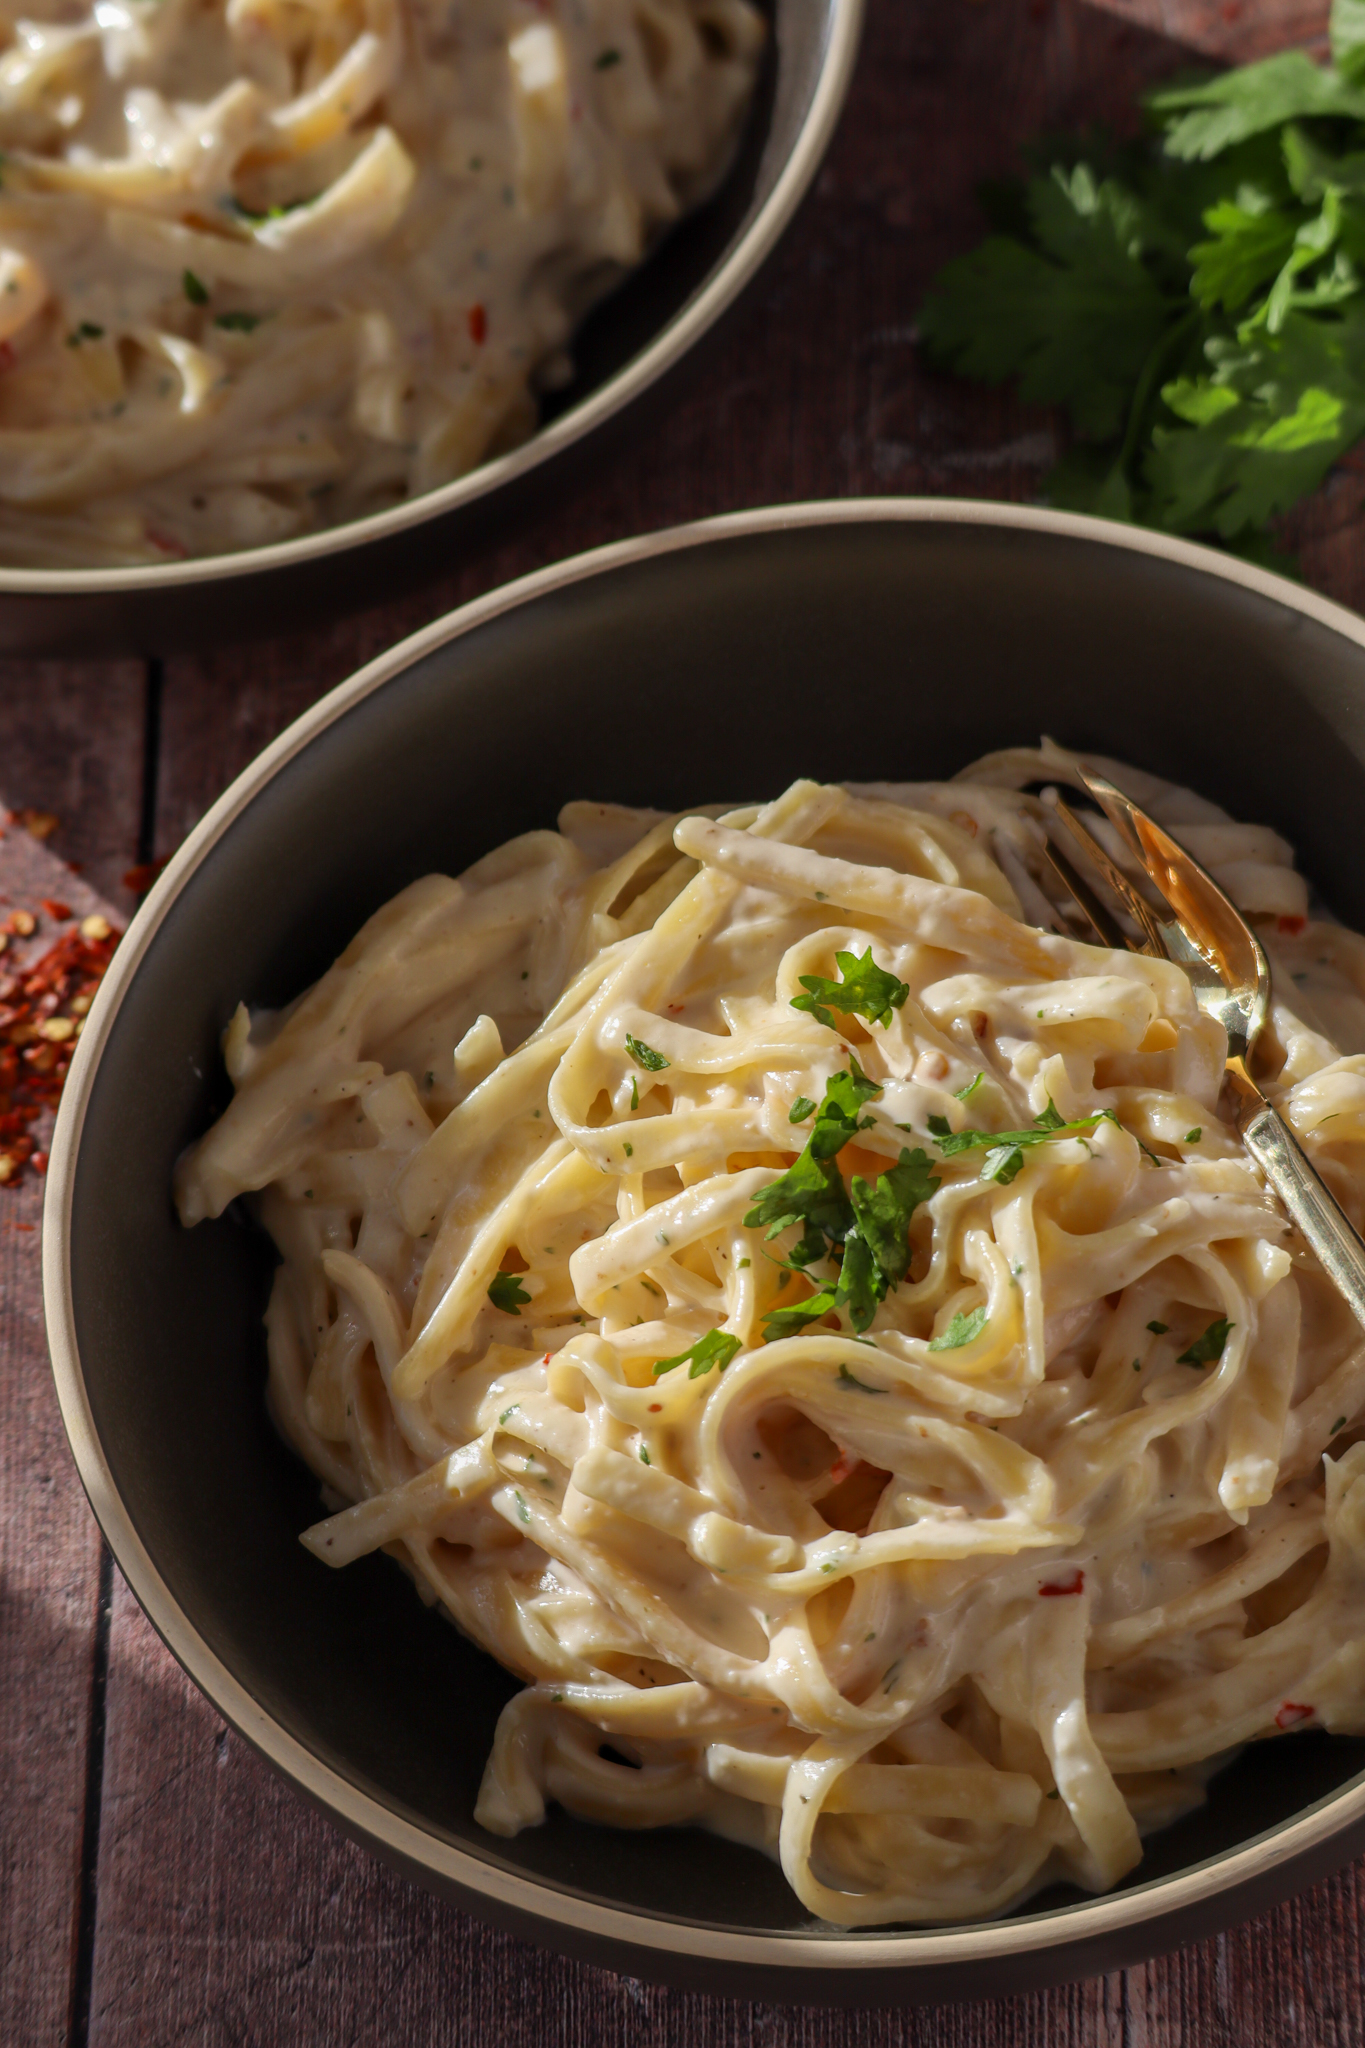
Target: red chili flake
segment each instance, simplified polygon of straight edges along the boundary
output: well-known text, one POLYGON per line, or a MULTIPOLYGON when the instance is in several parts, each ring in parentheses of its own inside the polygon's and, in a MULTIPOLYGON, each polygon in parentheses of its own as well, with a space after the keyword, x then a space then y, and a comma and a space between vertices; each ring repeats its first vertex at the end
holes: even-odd
POLYGON ((6 371, 11 368, 16 360, 16 354, 12 345, 8 340, 0 344, 0 373, 6 371))
POLYGON ((663 1412, 663 1404, 658 1402, 652 1402, 648 1408, 648 1412, 655 1413, 663 1412))
POLYGON ((159 860, 138 864, 126 871, 122 878, 124 887, 134 894, 141 894, 149 890, 167 863, 167 856, 159 860))
POLYGON ((844 1450, 839 1455, 829 1472, 828 1477, 831 1486, 837 1486, 850 1475, 860 1461, 857 1457, 844 1450))
POLYGON ((59 828, 60 820, 55 813, 32 808, 23 808, 12 814, 13 818, 35 838, 45 841, 59 828))
POLYGON ((66 922, 72 917, 71 907, 59 900, 50 898, 40 898, 40 906, 47 916, 55 922, 66 922))
POLYGON ((188 558, 189 548, 176 537, 149 525, 144 528, 147 540, 160 552, 181 559, 188 558))
POLYGON ((487 332, 487 317, 485 307, 480 303, 470 308, 468 316, 468 328, 471 339, 476 345, 480 345, 485 341, 487 332))
MULTIPOLYGON (((121 935, 104 918, 92 917, 63 935, 18 976, 7 977, 3 982, 4 1001, 0 1008, 0 1187, 17 1185, 27 1167, 37 1175, 47 1171, 47 1151, 36 1149, 29 1127, 58 1104, 82 1021, 121 935)), ((10 926, 26 918, 29 936, 36 923, 30 913, 15 911, 10 926)))
POLYGON ((1040 1597, 1058 1597, 1081 1594, 1084 1587, 1084 1572, 1079 1568, 1075 1568, 1067 1579, 1044 1583, 1038 1588, 1040 1597))
POLYGON ((1281 1706, 1275 1716, 1275 1722, 1278 1729, 1286 1731, 1312 1719, 1315 1714, 1315 1708, 1311 1705, 1286 1701, 1281 1706))
POLYGON ((1277 928, 1280 933, 1287 936, 1297 936, 1305 930, 1308 920, 1306 916, 1295 914, 1288 914, 1277 917, 1277 928))

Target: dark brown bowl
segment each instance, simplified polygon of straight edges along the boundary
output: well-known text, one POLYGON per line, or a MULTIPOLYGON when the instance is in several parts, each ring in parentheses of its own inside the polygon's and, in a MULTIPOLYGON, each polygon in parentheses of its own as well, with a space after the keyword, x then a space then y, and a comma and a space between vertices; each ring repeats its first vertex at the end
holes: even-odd
POLYGON ((53 1144, 45 1224, 46 1313, 63 1413, 83 1480, 121 1569, 167 1643, 223 1715, 337 1824, 413 1877, 506 1926, 615 1969, 732 1995, 861 2003, 997 1994, 1122 1966, 1271 1904, 1355 1854, 1365 1841, 1365 1742, 1310 1734, 1256 1746, 1214 1781, 1207 1808, 1154 1838, 1131 1881, 1098 1901, 1060 1887, 1009 1918, 970 1927, 849 1933, 811 1922, 771 1863, 698 1830, 626 1834, 554 1816, 510 1842, 484 1835, 471 1813, 496 1714, 516 1683, 429 1610, 384 1556, 329 1573, 295 1539, 318 1512, 316 1484, 276 1438, 265 1415, 262 1313, 271 1260, 263 1239, 230 1220, 184 1232, 170 1208, 172 1162, 225 1098, 217 1039, 237 1000, 278 1004, 318 975, 370 911, 423 871, 459 868, 579 795, 680 807, 717 796, 772 796, 792 778, 940 777, 986 749, 1051 735, 1174 776, 1287 835, 1340 916, 1365 926, 1358 826, 1365 809, 1365 624, 1280 579, 1199 548, 1100 522, 994 506, 882 501, 753 513, 618 546, 529 578, 424 631, 321 701, 238 779, 176 856, 119 949, 80 1045, 53 1144))
POLYGON ((773 26, 768 52, 735 164, 715 198, 672 231, 652 256, 589 316, 574 341, 575 382, 544 405, 540 430, 524 445, 441 488, 380 514, 283 543, 214 557, 131 568, 48 571, 0 567, 0 655, 159 655, 293 630, 379 601, 437 571, 474 539, 482 545, 533 510, 566 500, 590 478, 608 441, 625 431, 638 437, 678 379, 683 360, 723 317, 772 253, 805 196, 833 135, 850 83, 861 32, 864 0, 757 0, 773 26))

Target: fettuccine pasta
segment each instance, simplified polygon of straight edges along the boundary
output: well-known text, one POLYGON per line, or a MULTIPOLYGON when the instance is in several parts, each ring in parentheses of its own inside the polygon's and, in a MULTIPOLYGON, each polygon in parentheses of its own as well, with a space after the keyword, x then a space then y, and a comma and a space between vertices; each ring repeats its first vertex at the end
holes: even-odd
MULTIPOLYGON (((503 1835, 543 1819, 547 1800, 620 1827, 697 1823, 772 1853, 811 1914, 848 1926, 992 1916, 1054 1878, 1104 1890, 1138 1864, 1142 1836, 1200 1803, 1207 1774, 1238 1745, 1303 1727, 1365 1732, 1365 1341, 1218 1111, 1225 1045, 1179 967, 1070 936, 1043 892, 1036 783, 1063 770, 1048 750, 992 756, 945 785, 794 786, 772 803, 670 816, 581 802, 452 879, 428 875, 375 914, 324 978, 282 1014, 236 1014, 224 1039, 235 1099, 179 1168, 178 1204, 191 1225, 248 1192, 282 1255, 267 1316, 272 1411, 334 1510, 302 1540, 328 1566, 386 1547, 465 1632, 526 1682, 503 1712, 476 1812, 503 1835)), ((1264 1056, 1269 1090, 1358 1223, 1365 1221, 1365 941, 1313 915, 1285 842, 1134 770, 1100 761, 1210 866, 1266 934, 1279 991, 1264 1056)))
POLYGON ((453 480, 534 430, 537 392, 570 380, 569 341, 577 321, 683 212, 707 198, 727 169, 756 77, 764 23, 747 0, 383 0, 100 0, 88 10, 39 0, 4 27, 0 79, 0 562, 57 567, 161 561, 275 542, 385 508, 453 480))

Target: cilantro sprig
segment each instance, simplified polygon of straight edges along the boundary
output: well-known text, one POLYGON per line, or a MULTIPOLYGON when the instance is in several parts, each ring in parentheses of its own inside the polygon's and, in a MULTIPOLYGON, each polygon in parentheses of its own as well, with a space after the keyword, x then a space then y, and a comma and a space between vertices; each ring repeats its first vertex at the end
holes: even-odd
POLYGON ((945 1117, 929 1116, 928 1128, 945 1159, 971 1150, 985 1149, 988 1153, 982 1169, 983 1177, 1008 1186, 1023 1168, 1025 1150, 1054 1139, 1089 1134, 1102 1121, 1120 1122, 1112 1108, 1096 1112, 1069 1123, 1064 1120, 1049 1097, 1047 1107, 1028 1129, 995 1133, 970 1128, 954 1133, 945 1117))
POLYGON ((817 1021, 833 1030, 841 1029, 832 1011, 859 1015, 884 1028, 890 1025, 893 1011, 903 1006, 909 994, 909 985, 875 964, 870 945, 861 957, 846 951, 836 951, 835 958, 841 977, 839 981, 816 975, 799 976, 805 994, 791 999, 791 1007, 811 1014, 817 1021))
POLYGON ((1365 431, 1365 7, 1360 0, 1333 0, 1330 66, 1295 51, 1148 95, 1142 140, 1114 148, 1076 137, 1039 154, 1031 173, 988 196, 994 233, 940 272, 917 316, 924 347, 941 365, 989 385, 1016 378, 1023 398, 1065 409, 1075 438, 1045 487, 1051 502, 1184 534, 1207 535, 1256 558, 1271 558, 1270 525, 1312 490, 1365 431))
POLYGON ((762 1191, 744 1220, 747 1228, 766 1227, 768 1241, 799 1225, 802 1233, 785 1264, 800 1273, 820 1260, 838 1261, 838 1270, 809 1297, 793 1305, 769 1310, 764 1319, 765 1342, 795 1335, 833 1310, 846 1311, 856 1332, 865 1331, 890 1288, 904 1278, 911 1257, 907 1231, 916 1207, 930 1198, 940 1184, 933 1163, 922 1148, 901 1149, 898 1163, 870 1182, 855 1174, 847 1187, 835 1159, 850 1139, 876 1122, 861 1112, 866 1102, 881 1091, 852 1058, 849 1070, 839 1072, 828 1082, 806 1145, 792 1167, 762 1191))

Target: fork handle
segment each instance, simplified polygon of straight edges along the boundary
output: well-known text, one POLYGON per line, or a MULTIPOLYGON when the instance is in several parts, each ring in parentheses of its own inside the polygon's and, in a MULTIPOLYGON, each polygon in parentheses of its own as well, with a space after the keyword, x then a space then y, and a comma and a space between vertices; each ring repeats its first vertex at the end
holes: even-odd
POLYGON ((1239 1123, 1243 1140, 1286 1210, 1361 1325, 1365 1328, 1365 1240, 1359 1235, 1280 1113, 1256 1090, 1250 1100, 1239 1089, 1239 1123))

